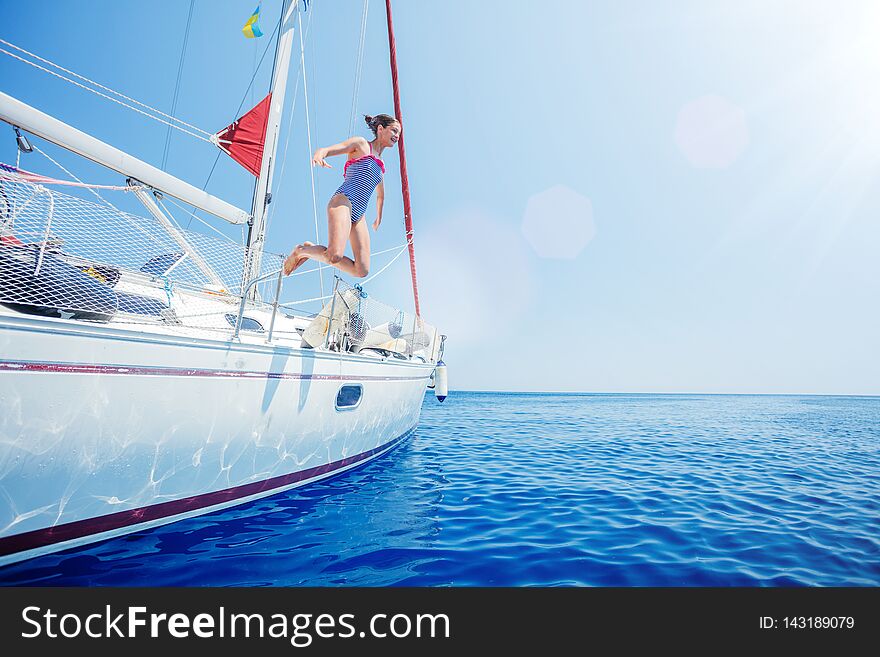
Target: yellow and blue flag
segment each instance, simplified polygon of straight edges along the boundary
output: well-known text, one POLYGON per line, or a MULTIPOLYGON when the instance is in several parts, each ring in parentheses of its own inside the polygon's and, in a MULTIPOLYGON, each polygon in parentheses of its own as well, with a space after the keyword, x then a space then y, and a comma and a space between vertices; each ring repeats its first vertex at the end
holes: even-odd
POLYGON ((254 38, 264 36, 258 24, 260 11, 260 6, 258 6, 242 28, 242 32, 246 38, 254 38))

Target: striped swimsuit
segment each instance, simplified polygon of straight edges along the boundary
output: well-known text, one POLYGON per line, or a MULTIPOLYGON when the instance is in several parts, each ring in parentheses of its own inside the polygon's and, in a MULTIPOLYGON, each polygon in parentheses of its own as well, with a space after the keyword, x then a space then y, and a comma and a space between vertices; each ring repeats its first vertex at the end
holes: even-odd
POLYGON ((384 164, 381 159, 371 154, 347 161, 344 168, 344 181, 334 194, 342 194, 348 199, 351 205, 351 222, 356 224, 365 214, 369 200, 374 190, 382 180, 385 169, 384 164))

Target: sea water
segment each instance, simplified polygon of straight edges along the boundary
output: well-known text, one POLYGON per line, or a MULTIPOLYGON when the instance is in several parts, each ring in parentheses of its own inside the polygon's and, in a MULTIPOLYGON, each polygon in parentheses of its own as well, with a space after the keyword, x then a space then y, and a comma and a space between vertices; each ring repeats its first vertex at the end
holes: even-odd
POLYGON ((0 568, 3 585, 110 586, 880 586, 880 397, 538 394, 453 392, 443 405, 426 395, 420 427, 410 439, 385 457, 337 477, 236 508, 0 568))

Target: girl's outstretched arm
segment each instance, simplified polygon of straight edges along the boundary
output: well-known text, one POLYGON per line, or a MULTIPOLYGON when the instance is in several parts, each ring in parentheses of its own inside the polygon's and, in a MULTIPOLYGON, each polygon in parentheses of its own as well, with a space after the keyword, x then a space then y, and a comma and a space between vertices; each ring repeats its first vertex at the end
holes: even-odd
POLYGON ((333 168, 324 159, 331 156, 351 153, 356 150, 369 150, 368 141, 362 137, 352 137, 352 138, 328 147, 318 148, 313 155, 312 164, 327 168, 333 168))

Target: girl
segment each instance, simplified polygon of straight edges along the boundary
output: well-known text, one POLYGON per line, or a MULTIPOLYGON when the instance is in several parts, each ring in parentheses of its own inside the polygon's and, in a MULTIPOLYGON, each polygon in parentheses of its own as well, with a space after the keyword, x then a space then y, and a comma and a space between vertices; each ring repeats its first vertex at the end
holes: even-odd
POLYGON ((295 247, 284 263, 284 274, 289 275, 310 258, 329 264, 354 277, 366 277, 369 271, 370 259, 370 242, 368 228, 363 220, 371 194, 377 189, 377 216, 372 226, 377 231, 381 223, 384 200, 383 176, 385 168, 380 156, 385 148, 393 147, 400 137, 401 125, 395 118, 386 114, 365 117, 365 121, 375 136, 371 142, 362 137, 354 137, 333 146, 316 149, 311 164, 331 168, 324 159, 331 156, 346 154, 348 158, 344 168, 344 181, 331 198, 327 207, 328 223, 328 246, 323 246, 305 242, 295 247), (344 256, 346 241, 350 241, 354 259, 344 256))

